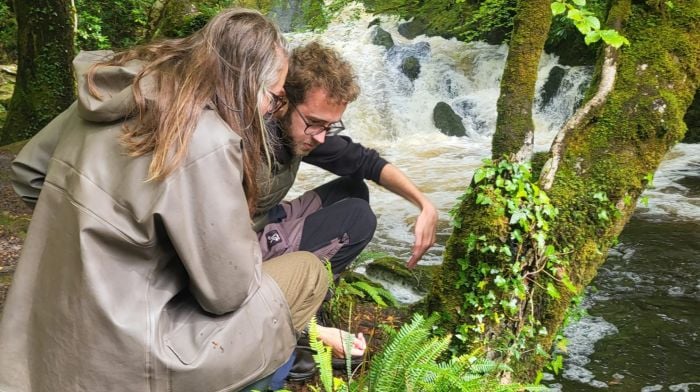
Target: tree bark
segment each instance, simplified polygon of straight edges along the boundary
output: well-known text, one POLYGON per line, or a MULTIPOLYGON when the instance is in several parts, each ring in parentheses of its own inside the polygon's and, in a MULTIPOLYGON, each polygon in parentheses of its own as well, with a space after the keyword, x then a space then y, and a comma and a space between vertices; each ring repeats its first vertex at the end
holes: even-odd
POLYGON ((18 70, 15 88, 10 103, 5 125, 0 136, 0 145, 31 137, 52 119, 70 105, 75 99, 75 85, 71 63, 74 56, 74 35, 71 0, 18 0, 13 3, 18 24, 18 70))
POLYGON ((534 143, 534 124, 532 118, 532 111, 539 60, 544 46, 551 23, 552 16, 550 6, 551 0, 520 0, 517 7, 510 47, 500 86, 500 94, 497 104, 497 118, 496 129, 493 137, 492 152, 493 159, 497 159, 505 155, 512 157, 514 161, 521 162, 530 159, 534 143))
MULTIPOLYGON (((609 249, 634 211, 637 199, 648 184, 649 174, 654 173, 667 151, 683 137, 686 129, 683 116, 700 84, 700 8, 694 0, 674 1, 674 9, 661 11, 644 3, 631 4, 631 0, 618 0, 612 7, 607 20, 625 21, 622 32, 631 42, 631 46, 623 48, 619 54, 616 78, 612 90, 599 106, 595 106, 563 136, 558 146, 560 159, 548 197, 559 213, 550 225, 550 238, 564 264, 560 272, 567 275, 578 293, 595 277, 609 249)), ((477 203, 475 191, 464 197, 454 214, 455 228, 447 244, 442 267, 427 299, 429 310, 440 312, 442 329, 461 335, 462 349, 466 352, 482 346, 486 337, 492 343, 513 337, 512 324, 487 319, 481 333, 472 332, 475 321, 471 315, 484 312, 470 297, 472 292, 481 295, 493 285, 493 281, 484 281, 485 286, 464 287, 475 270, 502 270, 512 267, 512 260, 493 254, 474 251, 469 238, 488 238, 508 246, 512 231, 508 209, 501 205, 477 203)), ((546 331, 520 350, 524 355, 512 364, 516 379, 529 381, 544 364, 545 356, 535 354, 535 346, 549 352, 574 295, 560 281, 556 287, 560 296, 549 296, 542 281, 530 280, 527 287, 537 288, 527 304, 546 331)), ((607 80, 602 73, 604 61, 601 53, 593 83, 592 92, 607 80)), ((513 143, 509 153, 519 150, 513 143)), ((513 116, 512 111, 498 116, 513 116)), ((538 29, 530 34, 542 34, 538 29)))

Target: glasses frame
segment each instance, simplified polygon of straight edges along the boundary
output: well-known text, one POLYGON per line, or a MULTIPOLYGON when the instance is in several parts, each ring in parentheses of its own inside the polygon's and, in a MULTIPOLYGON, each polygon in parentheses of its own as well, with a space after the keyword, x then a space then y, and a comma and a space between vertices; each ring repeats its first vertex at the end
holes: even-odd
POLYGON ((284 107, 289 101, 287 100, 286 96, 280 96, 272 92, 269 92, 269 93, 271 97, 270 102, 270 106, 267 112, 268 115, 274 114, 284 107))
POLYGON ((311 136, 315 136, 325 132, 327 137, 332 137, 337 135, 341 132, 346 129, 342 119, 336 122, 323 126, 322 125, 309 123, 305 116, 298 110, 297 106, 288 101, 289 105, 294 109, 301 119, 305 125, 304 134, 311 136), (312 127, 318 127, 319 129, 315 131, 308 131, 312 127))

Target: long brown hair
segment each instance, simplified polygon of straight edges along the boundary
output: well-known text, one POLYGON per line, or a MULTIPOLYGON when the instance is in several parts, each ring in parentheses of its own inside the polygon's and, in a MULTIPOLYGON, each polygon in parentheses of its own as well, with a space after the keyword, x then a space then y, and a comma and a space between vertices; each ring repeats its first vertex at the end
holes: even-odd
POLYGON ((89 89, 93 95, 99 96, 94 87, 93 76, 98 67, 108 65, 122 65, 134 59, 146 63, 133 82, 136 121, 125 124, 122 141, 130 155, 139 156, 149 153, 153 154, 149 170, 149 180, 162 180, 176 168, 186 155, 189 141, 203 111, 208 105, 213 106, 221 117, 243 140, 243 186, 250 212, 257 196, 255 176, 264 156, 268 154, 263 116, 259 108, 266 98, 268 88, 277 82, 279 71, 287 60, 286 41, 275 24, 256 11, 244 9, 230 9, 217 15, 201 30, 186 38, 165 40, 140 46, 117 54, 108 61, 97 65, 87 75, 89 89), (140 83, 147 76, 153 78, 154 91, 146 92, 156 98, 147 101, 140 83))

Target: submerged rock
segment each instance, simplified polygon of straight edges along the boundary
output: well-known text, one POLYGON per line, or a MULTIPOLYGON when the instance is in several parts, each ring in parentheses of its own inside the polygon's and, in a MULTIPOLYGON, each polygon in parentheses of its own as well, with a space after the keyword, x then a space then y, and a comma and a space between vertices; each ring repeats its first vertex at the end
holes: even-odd
POLYGON ((443 133, 449 136, 466 136, 466 130, 462 122, 462 118, 454 112, 450 105, 444 102, 438 102, 433 111, 433 121, 436 127, 443 133))

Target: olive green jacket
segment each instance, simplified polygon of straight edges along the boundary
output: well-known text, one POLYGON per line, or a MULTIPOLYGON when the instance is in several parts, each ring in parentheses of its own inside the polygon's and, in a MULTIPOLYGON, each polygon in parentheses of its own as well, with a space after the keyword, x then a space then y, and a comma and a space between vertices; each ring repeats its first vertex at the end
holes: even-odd
POLYGON ((79 75, 79 100, 31 140, 14 162, 15 184, 26 197, 39 196, 0 325, 0 392, 36 391, 181 391, 186 392, 233 391, 270 374, 289 358, 295 344, 295 335, 285 297, 271 277, 261 272, 260 248, 250 222, 241 182, 242 159, 241 140, 213 110, 205 110, 194 133, 184 163, 163 181, 146 181, 151 156, 129 157, 118 141, 126 115, 133 110, 131 83, 142 65, 135 61, 124 67, 103 67, 96 78, 103 101, 87 94, 83 73, 106 53, 81 53, 74 64, 79 75), (49 165, 45 178, 42 169, 49 165))

